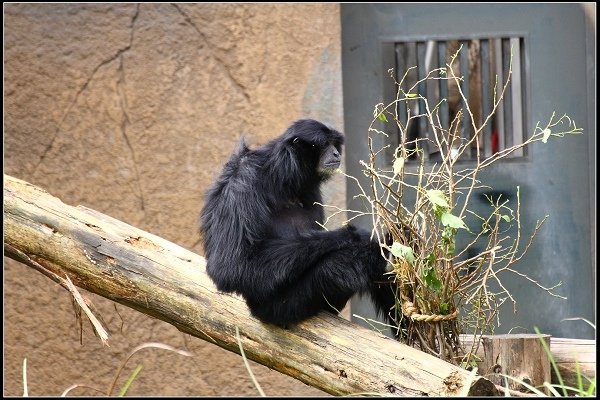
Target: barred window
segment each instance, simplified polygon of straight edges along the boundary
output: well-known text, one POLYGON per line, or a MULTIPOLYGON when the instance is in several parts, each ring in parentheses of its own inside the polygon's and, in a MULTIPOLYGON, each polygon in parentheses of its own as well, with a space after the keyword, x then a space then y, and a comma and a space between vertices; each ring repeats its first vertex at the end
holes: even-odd
MULTIPOLYGON (((509 84, 493 116, 480 133, 479 142, 479 154, 485 158, 506 148, 523 143, 526 123, 526 62, 524 37, 507 37, 466 39, 397 41, 383 43, 383 51, 385 74, 388 79, 384 81, 384 101, 388 104, 395 99, 397 89, 389 78, 388 69, 393 68, 396 81, 400 82, 406 73, 401 89, 406 91, 427 76, 429 72, 437 68, 444 67, 458 51, 458 55, 452 64, 454 75, 464 77, 460 84, 460 89, 467 100, 477 127, 481 126, 483 119, 491 113, 495 100, 499 97, 508 78, 512 54, 512 71, 509 84)), ((440 104, 439 118, 442 127, 446 131, 463 105, 456 82, 450 79, 429 79, 418 84, 416 93, 427 99, 431 109, 442 99, 448 99, 440 104)), ((408 117, 425 114, 424 101, 405 101, 397 103, 398 121, 406 127, 407 141, 430 137, 427 119, 423 117, 409 119, 408 117)), ((433 141, 419 141, 426 160, 433 162, 440 159, 439 152, 433 141)), ((459 131, 462 138, 467 139, 474 137, 469 114, 464 109, 459 131)), ((397 129, 390 137, 389 162, 400 141, 401 130, 397 129)), ((476 159, 477 149, 474 141, 469 151, 462 154, 461 161, 467 161, 476 159)), ((520 148, 508 157, 515 158, 526 156, 526 149, 520 148)))

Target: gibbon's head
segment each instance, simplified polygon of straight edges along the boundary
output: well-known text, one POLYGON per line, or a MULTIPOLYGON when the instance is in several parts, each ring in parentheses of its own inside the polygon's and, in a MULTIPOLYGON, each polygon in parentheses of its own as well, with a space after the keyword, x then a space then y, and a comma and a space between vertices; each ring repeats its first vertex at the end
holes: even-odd
POLYGON ((302 119, 293 123, 284 134, 284 139, 294 150, 300 162, 313 170, 323 179, 328 179, 341 164, 342 145, 344 141, 343 135, 338 131, 320 122, 310 119, 302 119))

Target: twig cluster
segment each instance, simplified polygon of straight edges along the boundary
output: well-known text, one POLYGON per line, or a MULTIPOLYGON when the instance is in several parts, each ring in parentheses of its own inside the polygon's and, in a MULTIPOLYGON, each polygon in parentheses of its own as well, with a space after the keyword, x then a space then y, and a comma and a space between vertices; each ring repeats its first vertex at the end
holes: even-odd
MULTIPOLYGON (((397 332, 401 338, 425 351, 457 364, 472 365, 476 348, 463 349, 458 334, 465 331, 478 336, 492 330, 495 322, 499 323, 497 308, 508 299, 516 309, 516 301, 500 279, 502 274, 510 272, 530 281, 549 294, 555 296, 554 290, 560 283, 551 287, 544 286, 522 272, 517 264, 528 250, 547 216, 537 222, 532 234, 527 239, 522 233, 520 192, 517 186, 516 204, 509 204, 509 199, 489 197, 490 211, 487 216, 474 213, 471 200, 476 189, 491 188, 478 179, 480 172, 488 166, 537 141, 546 142, 550 136, 561 137, 582 132, 566 114, 558 118, 553 113, 546 125, 537 124, 532 135, 521 143, 498 151, 485 159, 480 149, 484 126, 490 123, 509 85, 512 63, 505 83, 499 91, 494 90, 492 109, 479 126, 461 88, 462 77, 456 76, 452 67, 458 51, 444 68, 434 69, 407 90, 402 89, 408 70, 400 82, 394 81, 398 88, 395 100, 389 104, 377 104, 368 133, 369 159, 361 163, 370 184, 366 190, 356 177, 345 175, 356 182, 359 188, 358 198, 363 200, 368 211, 336 210, 351 213, 349 220, 365 215, 371 216, 375 234, 379 238, 383 248, 392 254, 393 271, 390 272, 397 301, 391 315, 403 329, 397 332), (457 87, 462 107, 446 129, 441 125, 439 112, 443 99, 432 107, 426 98, 417 93, 417 86, 427 80, 446 80, 457 87), (400 133, 399 145, 393 152, 393 165, 381 161, 389 146, 384 139, 389 135, 384 131, 395 123, 400 133), (418 118, 426 118, 428 135, 409 141, 408 128, 418 118), (427 161, 423 149, 425 145, 439 150, 439 162, 427 161), (461 137, 460 128, 466 112, 473 134, 469 138, 461 137), (470 237, 466 246, 456 247, 456 235, 461 229, 470 237), (397 112, 402 101, 408 113, 406 123, 402 123, 397 112), (471 230, 464 221, 467 217, 480 223, 478 229, 471 230), (471 163, 460 163, 461 157, 467 152, 475 153, 471 163), (393 237, 393 243, 390 247, 383 239, 388 232, 393 237), (414 102, 421 102, 420 113, 412 113, 414 102)), ((472 340, 476 347, 480 340, 472 340)))

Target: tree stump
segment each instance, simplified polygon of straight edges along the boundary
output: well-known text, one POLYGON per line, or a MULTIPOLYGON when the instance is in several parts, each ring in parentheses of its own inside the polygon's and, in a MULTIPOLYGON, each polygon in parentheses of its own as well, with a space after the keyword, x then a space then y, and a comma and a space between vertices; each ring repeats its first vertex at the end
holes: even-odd
POLYGON ((522 392, 529 392, 527 388, 520 383, 523 382, 547 392, 542 386, 546 382, 551 382, 551 368, 549 358, 540 340, 542 338, 550 349, 550 335, 524 334, 507 334, 500 335, 483 336, 484 359, 480 365, 479 370, 480 374, 499 386, 522 392), (517 380, 506 378, 507 375, 517 380))

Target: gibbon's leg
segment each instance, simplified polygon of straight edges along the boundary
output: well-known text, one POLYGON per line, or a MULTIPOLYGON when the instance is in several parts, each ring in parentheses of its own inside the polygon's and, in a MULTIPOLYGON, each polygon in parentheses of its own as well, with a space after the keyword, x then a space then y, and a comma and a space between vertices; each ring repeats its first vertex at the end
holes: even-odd
MULTIPOLYGON (((287 276, 278 275, 279 286, 268 293, 255 290, 244 294, 252 313, 261 320, 283 326, 300 321, 316 314, 320 311, 334 308, 338 312, 354 293, 370 290, 374 277, 382 277, 388 262, 381 256, 378 242, 369 241, 360 243, 352 243, 336 250, 330 250, 328 254, 310 264, 300 258, 295 259, 297 269, 303 270, 301 274, 293 276, 287 276)), ((285 259, 287 266, 286 270, 294 270, 294 265, 285 259)), ((268 286, 268 283, 263 281, 263 285, 268 286)), ((301 245, 299 241, 295 244, 301 245)))

